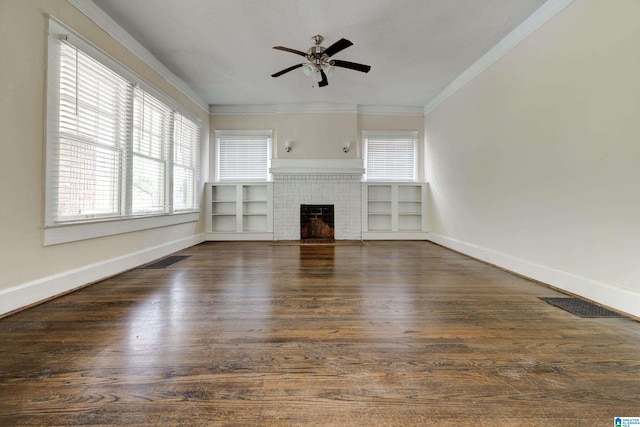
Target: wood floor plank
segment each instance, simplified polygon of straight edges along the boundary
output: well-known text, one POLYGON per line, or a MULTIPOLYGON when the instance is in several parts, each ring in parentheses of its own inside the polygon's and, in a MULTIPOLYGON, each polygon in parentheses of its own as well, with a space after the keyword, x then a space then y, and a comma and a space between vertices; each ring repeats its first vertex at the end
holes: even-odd
POLYGON ((209 242, 175 253, 191 257, 164 269, 136 269, 0 320, 0 426, 63 425, 120 426, 124 425, 237 426, 265 425, 356 426, 388 425, 533 426, 566 425, 611 426, 615 416, 640 416, 640 323, 630 319, 582 319, 538 300, 540 296, 562 296, 556 291, 426 242, 369 242, 363 246, 274 246, 266 242, 209 242))

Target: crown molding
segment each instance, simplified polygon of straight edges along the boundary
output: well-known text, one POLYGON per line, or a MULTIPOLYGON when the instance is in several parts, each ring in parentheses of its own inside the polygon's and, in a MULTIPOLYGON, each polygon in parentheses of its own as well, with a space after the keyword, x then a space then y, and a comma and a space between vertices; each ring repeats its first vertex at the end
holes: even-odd
POLYGON ((185 82, 177 76, 156 58, 143 46, 130 35, 108 15, 91 0, 66 0, 68 2, 94 23, 122 45, 176 88, 184 95, 204 110, 208 112, 208 104, 185 82))
POLYGON ((219 105, 209 105, 209 113, 215 115, 271 115, 276 114, 277 106, 273 104, 244 104, 240 105, 228 104, 221 104, 219 105))
POLYGON ((499 42, 490 50, 455 79, 441 92, 433 98, 430 102, 426 104, 423 111, 425 115, 431 111, 488 68, 521 42, 571 4, 575 0, 547 0, 544 4, 503 39, 499 42))
POLYGON ((423 107, 415 106, 386 106, 331 103, 312 103, 310 104, 260 104, 234 105, 230 104, 226 105, 210 105, 209 110, 210 114, 217 115, 262 115, 285 114, 310 113, 354 113, 366 115, 412 115, 423 116, 423 107))
POLYGON ((308 103, 306 104, 278 104, 276 110, 277 114, 298 113, 358 113, 358 108, 357 104, 335 103, 308 103))
POLYGON ((410 115, 423 116, 424 112, 423 107, 417 106, 395 106, 373 105, 358 105, 358 113, 364 115, 410 115))
POLYGON ((249 115, 303 113, 358 113, 358 106, 355 104, 328 103, 314 103, 298 104, 293 103, 289 104, 273 104, 221 105, 210 105, 209 112, 216 115, 249 115))

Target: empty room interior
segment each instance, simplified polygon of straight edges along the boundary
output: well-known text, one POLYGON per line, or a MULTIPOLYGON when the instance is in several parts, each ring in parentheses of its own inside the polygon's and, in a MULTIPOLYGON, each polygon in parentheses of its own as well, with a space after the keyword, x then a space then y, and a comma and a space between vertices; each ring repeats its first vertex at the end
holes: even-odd
POLYGON ((640 2, 636 0, 268 0, 0 0, 0 128, 2 132, 0 239, 0 425, 190 425, 463 426, 640 425, 640 2))

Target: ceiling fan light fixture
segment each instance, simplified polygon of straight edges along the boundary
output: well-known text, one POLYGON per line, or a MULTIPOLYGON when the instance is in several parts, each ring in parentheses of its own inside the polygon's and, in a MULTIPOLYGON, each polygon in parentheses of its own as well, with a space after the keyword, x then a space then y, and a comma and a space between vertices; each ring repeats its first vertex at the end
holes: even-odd
POLYGON ((348 40, 343 38, 326 48, 320 45, 324 39, 321 35, 316 35, 312 37, 314 44, 306 53, 301 51, 281 46, 274 46, 274 49, 281 50, 305 57, 307 61, 306 63, 298 64, 271 75, 276 77, 301 67, 305 75, 312 78, 318 83, 318 87, 324 87, 328 85, 328 81, 327 77, 331 75, 335 66, 349 69, 366 73, 370 70, 371 66, 346 61, 330 59, 332 56, 354 44, 348 40))
POLYGON ((323 64, 323 69, 325 72, 327 76, 327 77, 331 77, 332 74, 334 70, 334 68, 333 66, 329 64, 325 64, 324 66, 323 64))
POLYGON ((302 68, 304 74, 309 77, 313 76, 316 72, 315 66, 313 64, 309 63, 306 63, 302 68))

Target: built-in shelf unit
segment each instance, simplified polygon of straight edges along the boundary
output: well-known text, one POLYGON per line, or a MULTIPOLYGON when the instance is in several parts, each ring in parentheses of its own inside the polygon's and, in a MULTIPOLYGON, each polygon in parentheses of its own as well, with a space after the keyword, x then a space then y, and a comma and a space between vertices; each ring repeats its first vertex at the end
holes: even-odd
POLYGON ((207 216, 208 220, 207 235, 207 240, 273 240, 273 222, 272 213, 273 191, 271 182, 247 182, 239 183, 221 182, 219 183, 207 183, 205 187, 207 200, 207 216))
POLYGON ((427 220, 426 209, 427 183, 403 183, 369 182, 363 184, 363 240, 390 240, 397 239, 420 240, 427 238, 427 220))

